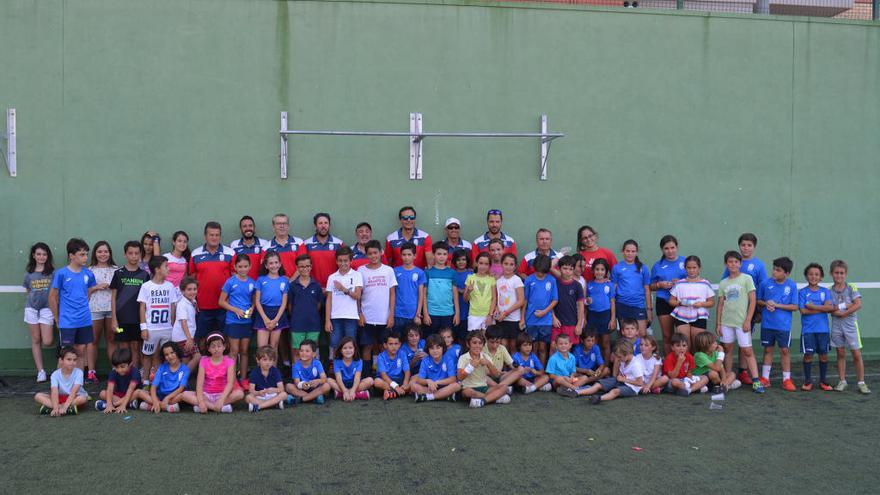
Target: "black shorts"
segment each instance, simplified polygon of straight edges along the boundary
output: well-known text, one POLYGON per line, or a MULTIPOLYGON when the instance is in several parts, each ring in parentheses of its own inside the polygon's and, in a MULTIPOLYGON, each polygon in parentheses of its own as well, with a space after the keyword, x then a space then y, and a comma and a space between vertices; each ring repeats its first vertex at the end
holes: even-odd
POLYGON ((707 319, 699 319, 693 322, 686 322, 673 317, 674 326, 689 325, 692 327, 703 329, 705 330, 707 327, 707 319))
POLYGON ((659 297, 655 297, 655 311, 658 317, 663 316, 670 315, 674 309, 668 302, 668 301, 659 297))
POLYGON ((114 335, 114 340, 117 342, 137 342, 140 338, 140 324, 119 324, 119 326, 123 331, 114 335))
POLYGON ((517 339, 521 332, 518 321, 502 321, 497 323, 494 325, 502 331, 502 338, 507 339, 517 339))

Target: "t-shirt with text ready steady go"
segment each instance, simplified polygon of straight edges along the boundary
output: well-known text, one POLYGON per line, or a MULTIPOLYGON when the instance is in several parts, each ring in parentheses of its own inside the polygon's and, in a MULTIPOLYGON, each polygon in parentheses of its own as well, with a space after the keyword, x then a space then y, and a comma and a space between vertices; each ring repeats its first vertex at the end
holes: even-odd
POLYGON ((354 291, 358 287, 363 287, 363 279, 359 272, 352 270, 348 270, 344 275, 337 271, 328 277, 327 284, 325 291, 331 294, 331 319, 358 319, 359 317, 357 300, 348 295, 342 290, 336 287, 336 282, 342 285, 344 289, 350 292, 354 291))
POLYGON ((147 329, 149 331, 162 330, 170 330, 173 326, 171 315, 172 304, 177 303, 180 297, 179 292, 170 282, 165 281, 161 284, 157 284, 151 280, 143 284, 140 289, 137 301, 146 305, 145 314, 147 329))
POLYGON ((59 290, 59 305, 58 328, 74 328, 91 327, 91 313, 89 309, 88 289, 96 285, 96 280, 93 273, 85 267, 78 271, 72 271, 66 266, 54 272, 51 288, 59 290))
POLYGON ((745 322, 749 304, 749 293, 755 291, 755 287, 752 279, 749 275, 742 273, 735 278, 725 278, 720 282, 718 292, 719 297, 724 297, 724 303, 721 323, 723 326, 735 328, 742 328, 745 322))
MULTIPOLYGON (((506 311, 518 302, 517 289, 524 287, 522 280, 519 276, 513 275, 509 278, 502 276, 496 280, 497 299, 498 311, 502 312, 506 311)), ((505 317, 503 321, 509 321, 518 322, 521 318, 521 311, 518 309, 505 317)))
POLYGON ((417 267, 407 270, 402 265, 394 268, 395 276, 397 280, 395 311, 394 315, 401 318, 410 319, 415 318, 418 306, 419 292, 419 287, 426 284, 426 278, 423 270, 417 267))
POLYGON ((150 275, 145 271, 139 268, 133 271, 129 270, 124 266, 115 272, 111 281, 110 286, 111 290, 116 290, 116 314, 118 323, 122 325, 137 325, 140 321, 138 297, 142 285, 146 282, 150 280, 150 275))
POLYGON ((427 304, 428 314, 436 316, 454 316, 454 309, 453 288, 455 281, 455 270, 447 267, 442 269, 434 267, 429 267, 425 272, 427 283, 427 296, 426 300, 427 304))
POLYGON ((361 309, 365 319, 365 323, 371 325, 386 325, 388 320, 391 288, 397 286, 397 280, 393 269, 389 266, 382 264, 377 269, 372 269, 365 265, 357 269, 363 280, 363 291, 361 297, 361 309))
POLYGON ((466 286, 472 284, 473 288, 469 297, 469 316, 488 316, 491 305, 493 291, 495 291, 496 279, 490 275, 484 276, 480 276, 476 274, 470 274, 466 280, 466 286))

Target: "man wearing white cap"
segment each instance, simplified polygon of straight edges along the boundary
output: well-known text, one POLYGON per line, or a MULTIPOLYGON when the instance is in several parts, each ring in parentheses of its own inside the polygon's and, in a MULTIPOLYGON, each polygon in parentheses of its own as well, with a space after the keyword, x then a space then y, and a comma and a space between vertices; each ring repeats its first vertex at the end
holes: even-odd
POLYGON ((458 250, 464 250, 470 260, 471 254, 472 244, 468 241, 461 238, 461 224, 460 220, 454 217, 449 217, 445 222, 446 237, 445 241, 449 248, 449 253, 450 255, 447 262, 448 265, 452 266, 452 253, 458 250))

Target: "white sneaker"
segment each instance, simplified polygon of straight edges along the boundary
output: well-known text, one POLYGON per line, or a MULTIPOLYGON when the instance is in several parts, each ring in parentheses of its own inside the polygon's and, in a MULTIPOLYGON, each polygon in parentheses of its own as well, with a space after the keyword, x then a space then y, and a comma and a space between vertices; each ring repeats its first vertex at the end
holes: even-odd
POLYGON ((539 390, 545 392, 551 392, 552 390, 552 386, 548 381, 548 383, 542 386, 539 390))
POLYGON ((229 403, 221 407, 221 412, 224 413, 232 413, 233 411, 232 407, 229 403))
POLYGON ((145 401, 143 401, 139 404, 138 408, 143 411, 149 411, 151 407, 150 404, 145 401))
POLYGON ((513 386, 509 386, 508 385, 507 390, 508 395, 512 395, 514 391, 514 390, 513 386))
POLYGON ((708 393, 709 390, 707 385, 706 387, 705 385, 700 388, 699 392, 702 394, 708 393))
POLYGON ((530 394, 535 392, 538 389, 533 385, 529 385, 524 389, 524 393, 526 394, 530 394))
POLYGON ((479 408, 483 407, 485 403, 483 399, 475 398, 474 398, 470 400, 469 407, 472 408, 479 408))
POLYGON ((742 382, 740 380, 736 379, 731 383, 729 389, 734 390, 739 388, 742 386, 742 382))
POLYGON ((200 413, 201 411, 199 407, 199 406, 195 405, 197 406, 193 406, 193 412, 196 413, 200 413))
POLYGON ((506 394, 500 398, 495 402, 498 404, 508 404, 512 401, 509 395, 506 394))
POLYGON ((281 410, 285 409, 284 408, 284 402, 283 400, 278 403, 278 408, 281 410))
POLYGON ((167 407, 167 412, 171 413, 175 413, 180 411, 180 407, 179 404, 172 404, 167 407))
POLYGON ((254 404, 249 403, 248 406, 248 411, 250 412, 254 412, 257 410, 257 406, 254 404))
POLYGON ((37 383, 41 383, 47 381, 47 375, 45 369, 40 369, 37 374, 36 381, 37 383))

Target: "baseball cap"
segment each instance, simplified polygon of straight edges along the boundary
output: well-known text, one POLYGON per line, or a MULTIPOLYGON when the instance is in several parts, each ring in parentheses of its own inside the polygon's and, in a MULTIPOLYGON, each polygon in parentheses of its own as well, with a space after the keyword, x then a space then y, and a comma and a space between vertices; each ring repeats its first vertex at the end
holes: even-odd
POLYGON ((454 217, 451 217, 446 219, 444 227, 448 227, 449 225, 454 224, 461 226, 461 224, 460 220, 454 217))

